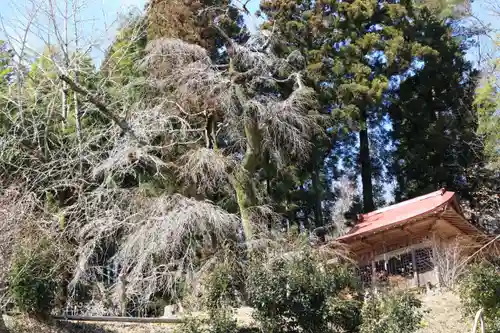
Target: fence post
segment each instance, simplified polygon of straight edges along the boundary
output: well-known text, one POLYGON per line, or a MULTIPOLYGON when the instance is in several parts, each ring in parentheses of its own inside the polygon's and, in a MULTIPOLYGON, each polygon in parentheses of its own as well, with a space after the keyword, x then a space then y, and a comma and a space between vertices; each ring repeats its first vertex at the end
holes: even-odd
POLYGON ((3 314, 4 313, 0 312, 0 333, 6 333, 10 332, 8 331, 4 321, 3 314))
POLYGON ((483 317, 483 311, 485 311, 481 308, 476 314, 473 327, 471 333, 476 333, 477 331, 477 327, 479 321, 480 324, 480 329, 481 329, 480 333, 485 333, 485 329, 483 317))

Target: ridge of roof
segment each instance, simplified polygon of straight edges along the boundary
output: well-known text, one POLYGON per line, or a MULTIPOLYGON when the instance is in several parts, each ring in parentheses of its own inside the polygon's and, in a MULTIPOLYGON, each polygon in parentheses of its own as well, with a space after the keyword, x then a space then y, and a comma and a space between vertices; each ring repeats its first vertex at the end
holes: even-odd
MULTIPOLYGON (((392 210, 396 208, 420 201, 433 197, 440 196, 444 195, 447 192, 445 188, 442 188, 442 189, 417 197, 391 205, 387 206, 371 212, 363 214, 362 213, 363 219, 375 216, 375 215, 383 213, 389 210, 392 210)), ((361 224, 363 221, 362 219, 361 224)), ((449 192, 452 193, 454 192, 449 192)))

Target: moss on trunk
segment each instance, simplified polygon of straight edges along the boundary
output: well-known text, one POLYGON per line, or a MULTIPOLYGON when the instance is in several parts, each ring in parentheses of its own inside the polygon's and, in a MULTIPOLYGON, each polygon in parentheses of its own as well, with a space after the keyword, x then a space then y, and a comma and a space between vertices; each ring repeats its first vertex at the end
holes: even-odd
POLYGON ((260 158, 260 137, 257 124, 253 121, 251 121, 245 125, 245 131, 247 146, 240 170, 238 170, 236 174, 235 185, 236 194, 245 237, 246 241, 252 239, 254 235, 254 230, 251 219, 251 208, 257 206, 257 198, 255 185, 253 177, 258 165, 260 158))
POLYGON ((235 86, 235 92, 245 118, 244 131, 245 129, 246 147, 245 153, 240 167, 236 172, 233 186, 235 188, 245 239, 250 241, 254 236, 254 229, 252 225, 251 209, 257 205, 257 200, 256 189, 254 181, 254 175, 260 162, 261 146, 261 137, 257 120, 256 115, 243 104, 244 98, 243 92, 241 86, 235 86))

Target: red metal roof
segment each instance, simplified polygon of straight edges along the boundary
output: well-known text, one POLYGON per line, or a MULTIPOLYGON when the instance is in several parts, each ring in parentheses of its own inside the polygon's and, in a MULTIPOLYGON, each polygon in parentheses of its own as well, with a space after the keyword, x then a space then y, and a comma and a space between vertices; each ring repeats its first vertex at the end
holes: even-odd
POLYGON ((346 234, 336 239, 340 241, 346 241, 356 236, 360 236, 378 231, 390 227, 404 223, 408 220, 434 211, 450 202, 455 201, 455 193, 443 189, 393 205, 365 214, 359 215, 359 222, 346 234))

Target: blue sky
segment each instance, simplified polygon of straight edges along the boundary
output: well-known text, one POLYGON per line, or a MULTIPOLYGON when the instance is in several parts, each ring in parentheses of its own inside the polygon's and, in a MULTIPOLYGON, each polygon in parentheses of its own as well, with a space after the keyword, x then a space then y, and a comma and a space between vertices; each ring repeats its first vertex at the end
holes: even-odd
MULTIPOLYGON (((80 47, 92 46, 92 57, 100 60, 115 35, 119 16, 128 12, 131 8, 143 9, 145 4, 145 0, 68 0, 70 13, 73 3, 79 6, 77 19, 79 23, 76 30, 80 32, 80 37, 85 36, 84 40, 80 43, 80 47)), ((7 36, 11 37, 10 41, 16 45, 16 40, 21 38, 28 21, 32 21, 30 32, 28 36, 28 43, 31 48, 40 51, 46 43, 48 34, 45 29, 49 24, 46 13, 49 8, 49 0, 0 0, 0 17, 2 24, 0 28, 0 39, 7 40, 7 36)), ((51 0, 57 8, 55 11, 58 18, 58 29, 64 29, 63 18, 66 0, 51 0)), ((73 36, 74 28, 68 27, 70 38, 73 36)), ((55 38, 53 33, 51 39, 55 38)))
MULTIPOLYGON (((144 8, 146 0, 69 0, 70 2, 85 3, 81 11, 80 19, 86 21, 81 24, 81 28, 88 37, 88 45, 91 41, 93 45, 92 56, 97 59, 101 58, 104 51, 109 44, 116 30, 116 21, 119 14, 125 13, 131 8, 135 7, 139 9, 144 8)), ((48 3, 48 0, 0 0, 0 16, 6 27, 18 25, 20 24, 19 20, 26 22, 27 18, 22 16, 23 13, 26 17, 27 9, 32 10, 32 3, 48 3)), ((500 17, 493 17, 488 13, 487 4, 488 0, 475 0, 472 5, 474 15, 482 21, 490 25, 495 30, 500 31, 500 17)), ((38 39, 35 31, 30 38, 31 47, 39 48, 45 44, 38 39)), ((247 23, 253 31, 256 29, 259 23, 257 19, 253 17, 247 17, 247 23)), ((486 38, 481 39, 483 53, 487 50, 492 48, 491 41, 486 38)), ((252 11, 258 10, 259 0, 252 0, 247 7, 252 11)), ((472 50, 469 54, 469 59, 475 61, 478 59, 476 50, 472 50)), ((5 39, 5 34, 0 30, 0 39, 5 39)), ((65 0, 51 0, 54 2, 63 4, 65 0)), ((12 36, 12 28, 8 33, 12 36)), ((39 13, 39 17, 44 15, 39 13)))
MULTIPOLYGON (((492 3, 488 0, 477 0, 472 3, 472 11, 474 16, 479 20, 484 23, 488 25, 498 34, 500 34, 500 17, 496 17, 491 14, 488 3, 492 3)), ((493 45, 492 40, 486 37, 482 37, 480 40, 481 43, 482 53, 493 50, 493 45)), ((468 55, 469 60, 477 62, 478 58, 478 50, 472 50, 468 55)), ((472 24, 477 24, 477 21, 472 20, 472 24)))

